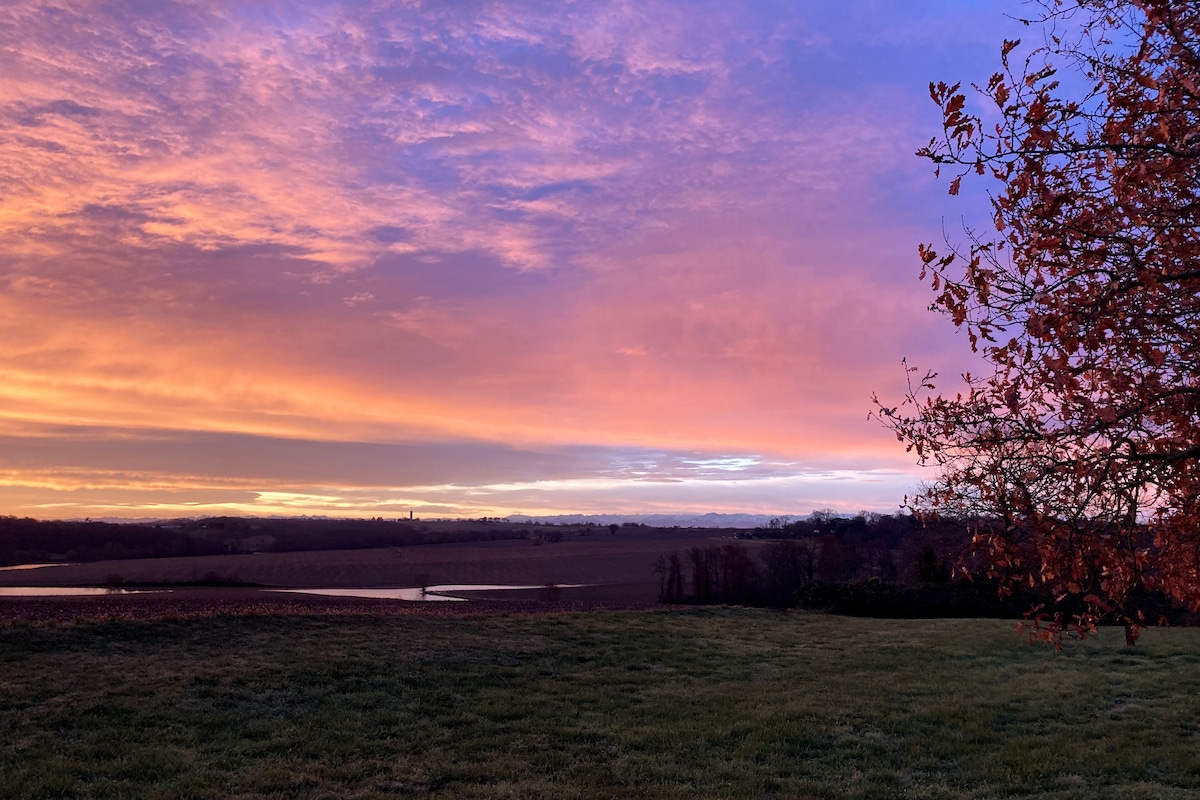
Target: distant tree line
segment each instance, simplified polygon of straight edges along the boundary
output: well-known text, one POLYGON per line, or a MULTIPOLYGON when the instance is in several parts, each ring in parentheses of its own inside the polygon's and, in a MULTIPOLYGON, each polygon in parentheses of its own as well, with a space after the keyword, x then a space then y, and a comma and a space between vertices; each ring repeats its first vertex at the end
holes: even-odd
POLYGON ((725 543, 702 547, 693 547, 681 554, 677 551, 659 556, 652 564, 653 573, 659 578, 659 600, 670 603, 719 603, 782 606, 794 606, 798 590, 812 582, 814 563, 812 551, 798 541, 774 542, 765 548, 758 563, 751 557, 745 546, 739 543, 725 543))
POLYGON ((476 520, 451 525, 413 524, 406 521, 379 519, 277 519, 222 517, 174 520, 147 524, 121 524, 92 521, 48 521, 0 515, 0 566, 57 561, 84 562, 124 559, 198 556, 258 552, 278 552, 395 547, 456 542, 487 541, 529 538, 528 529, 476 520))
MULTIPOLYGON (((1035 611, 1070 614, 1083 608, 1080 598, 1004 588, 988 571, 985 565, 972 561, 971 538, 1001 522, 989 519, 938 518, 921 520, 905 515, 862 514, 849 518, 819 512, 801 520, 779 518, 762 527, 739 534, 739 540, 769 540, 754 557, 742 541, 724 542, 662 555, 652 563, 652 571, 658 578, 661 603, 728 604, 823 610, 854 615, 901 618, 970 617, 1022 618, 1035 611)), ((1133 601, 1147 622, 1190 624, 1197 620, 1160 593, 1145 592, 1133 601)))
POLYGON ((747 534, 746 538, 798 543, 801 555, 791 555, 791 548, 786 548, 788 559, 803 557, 805 583, 822 582, 840 583, 874 579, 891 583, 936 583, 950 580, 951 565, 958 561, 970 540, 970 526, 967 521, 946 518, 921 520, 905 514, 890 515, 866 512, 850 517, 840 516, 827 511, 818 511, 803 519, 777 518, 747 534))

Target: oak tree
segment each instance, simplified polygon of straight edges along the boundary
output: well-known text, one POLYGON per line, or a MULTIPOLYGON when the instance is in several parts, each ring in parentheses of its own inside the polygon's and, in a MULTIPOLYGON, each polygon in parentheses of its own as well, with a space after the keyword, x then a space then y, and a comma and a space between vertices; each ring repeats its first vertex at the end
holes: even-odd
POLYGON ((1200 612, 1200 3, 1171 0, 1038 0, 1036 20, 1044 39, 1025 55, 1019 41, 1003 42, 999 70, 982 86, 930 84, 931 96, 941 109, 943 131, 918 153, 949 174, 950 195, 978 176, 999 182, 990 194, 995 234, 967 229, 961 243, 921 247, 922 276, 934 290, 933 308, 949 316, 988 365, 986 375, 965 375, 961 394, 938 395, 932 373, 910 383, 905 403, 891 408, 877 401, 876 413, 936 475, 910 503, 920 513, 956 514, 979 521, 972 556, 1003 590, 1042 591, 1074 611, 1035 615, 1034 631, 1057 644, 1064 630, 1087 636, 1101 621, 1123 622, 1131 645, 1155 597, 1200 612))

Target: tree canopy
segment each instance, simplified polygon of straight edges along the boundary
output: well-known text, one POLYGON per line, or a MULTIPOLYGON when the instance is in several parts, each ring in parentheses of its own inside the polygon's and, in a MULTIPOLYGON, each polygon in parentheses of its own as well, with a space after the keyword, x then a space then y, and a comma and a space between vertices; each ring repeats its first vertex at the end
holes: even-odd
POLYGON ((948 316, 989 364, 990 375, 964 375, 965 389, 952 397, 937 394, 934 375, 911 371, 906 402, 892 408, 876 400, 878 416, 936 475, 910 503, 917 511, 985 518, 975 537, 974 558, 1005 587, 1045 588, 1077 609, 1069 614, 1047 612, 1035 627, 1053 641, 1066 629, 1085 636, 1104 620, 1123 622, 1132 643, 1154 597, 1200 611, 1200 60, 1200 4, 1165 0, 1038 0, 1030 32, 1040 29, 1045 39, 1028 53, 1017 40, 1002 43, 999 71, 969 94, 960 84, 930 84, 931 95, 942 111, 943 131, 918 153, 949 174, 949 194, 977 176, 1000 183, 990 195, 996 233, 967 230, 963 242, 921 246, 922 276, 934 290, 933 308, 948 316))

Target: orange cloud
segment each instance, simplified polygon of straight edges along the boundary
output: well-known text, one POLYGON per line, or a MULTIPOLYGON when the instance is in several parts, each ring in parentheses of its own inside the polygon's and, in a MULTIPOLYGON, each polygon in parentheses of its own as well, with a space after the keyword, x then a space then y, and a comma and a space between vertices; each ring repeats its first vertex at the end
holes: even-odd
POLYGON ((87 508, 111 507, 282 509, 396 508, 416 502, 443 509, 570 509, 591 504, 713 504, 762 506, 801 493, 851 502, 852 492, 822 494, 813 475, 832 468, 863 477, 907 468, 910 460, 866 414, 872 392, 900 391, 902 355, 952 373, 963 364, 912 278, 915 242, 930 238, 924 215, 935 208, 927 177, 908 155, 921 143, 920 86, 897 82, 932 45, 896 43, 889 22, 918 13, 899 5, 879 19, 745 4, 582 2, 568 15, 536 13, 519 4, 337 7, 318 5, 258 12, 201 4, 152 4, 137 12, 46 1, 0 9, 0 377, 0 435, 29 441, 71 428, 99 437, 218 433, 306 444, 428 442, 537 448, 633 448, 775 459, 795 466, 789 480, 668 473, 656 466, 616 477, 602 471, 472 479, 491 488, 477 497, 446 476, 377 486, 360 477, 284 475, 280 465, 248 477, 214 463, 198 474, 181 461, 148 467, 85 464, 72 442, 21 465, 0 461, 0 482, 19 507, 74 508, 73 490, 87 508), (863 70, 823 70, 852 56, 863 70))

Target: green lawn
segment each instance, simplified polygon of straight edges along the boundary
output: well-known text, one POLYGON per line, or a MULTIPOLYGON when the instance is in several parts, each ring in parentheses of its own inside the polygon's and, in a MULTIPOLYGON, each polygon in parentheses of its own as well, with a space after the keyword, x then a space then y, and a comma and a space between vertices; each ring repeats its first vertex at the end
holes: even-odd
POLYGON ((1068 643, 1062 653, 1025 645, 1008 623, 988 621, 879 621, 749 609, 495 617, 246 617, 0 628, 0 797, 682 798, 929 797, 1182 798, 1200 796, 1200 630, 1148 630, 1135 651, 1125 651, 1120 630, 1107 630, 1099 642, 1068 643))

